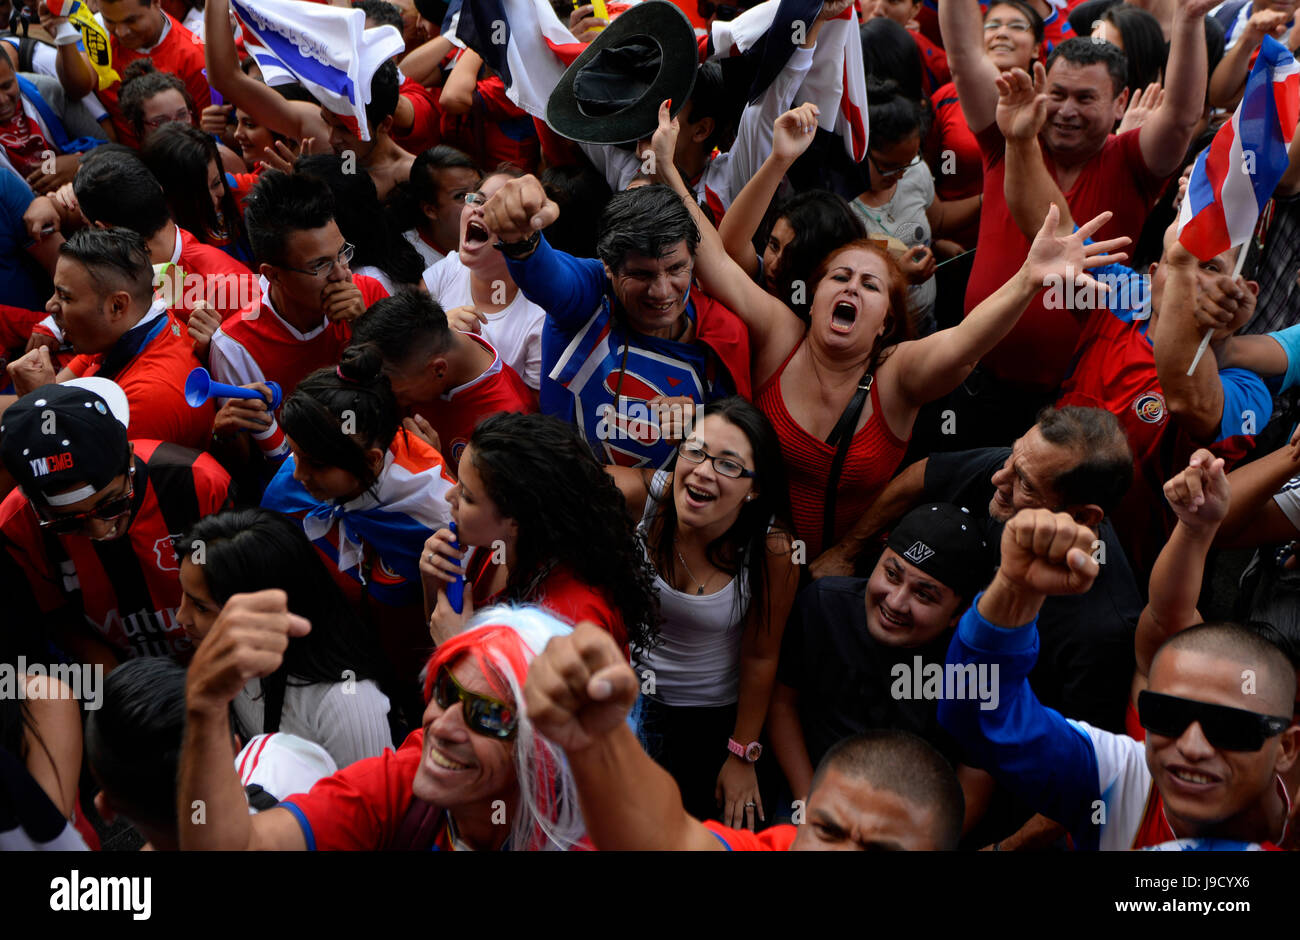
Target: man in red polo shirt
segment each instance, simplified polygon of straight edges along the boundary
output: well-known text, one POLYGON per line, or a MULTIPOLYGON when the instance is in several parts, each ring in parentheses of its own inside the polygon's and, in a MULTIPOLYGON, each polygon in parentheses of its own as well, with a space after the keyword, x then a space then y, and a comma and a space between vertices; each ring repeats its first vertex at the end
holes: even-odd
POLYGON ((19 486, 0 505, 0 547, 21 569, 32 598, 45 616, 42 628, 56 645, 83 662, 100 663, 111 669, 118 661, 139 656, 169 655, 184 662, 194 647, 175 616, 182 597, 174 542, 202 517, 226 507, 231 479, 209 455, 155 440, 127 440, 136 418, 122 390, 108 379, 88 378, 38 388, 12 405, 0 420, 0 458, 19 486))
MULTIPOLYGON (((211 104, 210 88, 203 74, 204 56, 202 41, 162 9, 161 0, 100 0, 99 9, 110 37, 112 67, 120 75, 131 62, 144 57, 150 58, 158 71, 171 73, 183 80, 196 108, 200 111, 211 104)), ((121 86, 120 80, 107 88, 100 87, 100 81, 86 54, 73 40, 59 45, 57 67, 60 80, 71 99, 78 99, 94 91, 111 116, 119 141, 133 147, 141 145, 132 128, 124 118, 118 102, 121 86)), ((66 18, 51 17, 42 2, 42 24, 61 42, 60 34, 72 28, 66 18)))
MULTIPOLYGON (((212 376, 222 383, 245 386, 274 381, 280 385, 286 398, 306 374, 323 367, 336 365, 352 334, 352 322, 371 305, 388 294, 376 279, 350 273, 348 266, 354 248, 345 241, 334 220, 334 199, 328 185, 317 178, 267 170, 248 197, 245 221, 253 252, 259 263, 260 295, 257 305, 224 323, 212 337, 209 354, 212 376)), ((217 416, 218 433, 229 426, 251 430, 262 451, 275 458, 288 452, 280 429, 261 401, 230 400, 217 416)))
POLYGON ((399 406, 424 419, 435 434, 434 444, 454 469, 475 427, 484 417, 501 412, 535 413, 536 395, 511 367, 503 362, 493 347, 479 336, 450 329, 441 307, 424 293, 407 292, 377 302, 356 325, 353 343, 372 343, 378 348, 399 406))
POLYGON ((599 850, 954 850, 960 837, 965 802, 953 768, 930 744, 902 731, 876 731, 844 739, 828 751, 815 772, 806 806, 795 806, 795 825, 777 825, 757 834, 713 822, 703 823, 686 813, 675 780, 646 754, 626 720, 639 692, 640 682, 613 638, 595 624, 581 623, 570 635, 553 638, 531 666, 525 691, 526 713, 542 735, 564 748, 577 787, 589 839, 599 850))
POLYGON ((211 404, 193 409, 185 400, 183 389, 187 375, 198 365, 189 336, 153 290, 153 270, 144 238, 127 228, 81 230, 62 245, 54 279, 55 291, 46 307, 65 339, 78 354, 56 377, 47 346, 41 345, 10 365, 9 373, 20 395, 39 386, 80 376, 98 376, 115 381, 126 394, 133 411, 131 439, 161 440, 201 450, 209 439, 213 412, 211 404))
MULTIPOLYGON (((1045 157, 1076 218, 1087 218, 1109 209, 1116 215, 1098 234, 1099 239, 1126 235, 1135 241, 1167 178, 1177 170, 1204 108, 1207 66, 1202 20, 1214 0, 1180 0, 1172 28, 1164 101, 1141 128, 1117 136, 1110 133, 1127 106, 1123 54, 1114 45, 1076 37, 1057 45, 1047 63, 1047 120, 1042 136, 1045 157)), ((965 308, 969 311, 1002 284, 1027 253, 1029 244, 1012 220, 1004 197, 1005 143, 994 121, 998 100, 997 69, 984 52, 980 12, 974 0, 951 0, 941 5, 940 18, 951 69, 964 113, 984 155, 984 198, 976 259, 967 288, 965 308)), ((1049 402, 1065 371, 1080 330, 1072 319, 1044 309, 1040 299, 1032 303, 1013 330, 982 362, 983 383, 965 426, 977 426, 978 443, 1004 443, 1031 425, 1037 408, 1049 402)))

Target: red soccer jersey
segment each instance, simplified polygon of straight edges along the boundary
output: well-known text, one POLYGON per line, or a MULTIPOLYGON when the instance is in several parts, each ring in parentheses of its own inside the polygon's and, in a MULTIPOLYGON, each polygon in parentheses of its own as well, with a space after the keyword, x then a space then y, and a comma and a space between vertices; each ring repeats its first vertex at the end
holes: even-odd
POLYGON ((230 477, 211 456, 160 441, 135 440, 134 509, 126 534, 114 540, 96 542, 84 536, 46 536, 39 527, 37 516, 21 490, 13 489, 0 505, 0 542, 23 570, 38 606, 46 613, 74 604, 87 622, 124 658, 167 654, 183 661, 192 653, 193 643, 174 618, 181 599, 179 563, 173 543, 201 518, 226 507, 230 477))
POLYGON ((189 314, 197 300, 203 300, 216 309, 223 321, 256 302, 261 293, 258 278, 249 268, 220 249, 202 242, 189 232, 178 227, 175 248, 171 261, 180 271, 180 278, 172 282, 172 292, 169 296, 173 302, 169 309, 182 323, 188 323, 189 314))
MULTIPOLYGON (((1136 243, 1145 220, 1165 181, 1148 171, 1139 146, 1139 129, 1109 137, 1101 151, 1086 162, 1066 197, 1076 222, 1083 223, 1105 210, 1114 210, 1115 216, 1093 238, 1099 241, 1127 234, 1136 243)), ((981 213, 977 254, 967 288, 965 306, 967 314, 1003 285, 1017 271, 1027 256, 1030 244, 1012 219, 1004 197, 1005 140, 995 123, 975 136, 984 155, 984 202, 981 213)), ((1057 388, 1063 377, 1080 333, 1077 321, 1061 311, 1044 309, 1041 294, 1033 300, 1010 333, 982 361, 995 376, 1009 383, 1045 392, 1057 388)), ((1056 177, 1056 166, 1049 153, 1043 153, 1049 172, 1056 177)))
POLYGON ((411 78, 405 76, 398 93, 410 102, 415 113, 411 130, 403 135, 394 134, 393 139, 400 147, 417 156, 441 142, 440 115, 435 94, 411 78))
POLYGON ((753 833, 746 829, 735 829, 716 821, 705 821, 703 825, 730 851, 788 851, 797 834, 797 826, 787 824, 774 826, 757 833, 753 833))
MULTIPOLYGON (((210 89, 203 72, 205 65, 204 46, 201 40, 168 14, 164 13, 167 19, 165 34, 159 43, 147 53, 124 48, 115 34, 110 34, 110 46, 113 67, 120 75, 131 62, 146 57, 152 61, 157 71, 174 74, 182 80, 195 105, 196 115, 212 103, 210 89)), ((121 89, 120 81, 106 89, 100 88, 95 92, 111 117, 120 142, 137 150, 141 143, 130 124, 124 118, 118 101, 121 89)))
MULTIPOLYGON (((320 325, 308 333, 302 333, 281 318, 270 303, 267 282, 262 278, 260 303, 255 310, 230 318, 213 337, 210 349, 210 365, 213 376, 219 381, 235 385, 243 385, 270 380, 280 384, 286 398, 307 374, 319 368, 336 365, 351 338, 351 324, 343 321, 330 321, 323 317, 320 325)), ((389 295, 377 280, 363 275, 353 275, 353 281, 360 290, 366 307, 389 295)))
POLYGON ((931 41, 922 33, 909 30, 909 34, 917 45, 923 70, 923 94, 933 95, 939 87, 951 82, 951 75, 945 51, 942 46, 931 41))
POLYGON ((491 366, 477 378, 445 393, 438 399, 414 410, 428 420, 438 435, 442 450, 453 473, 458 466, 460 457, 474 429, 481 420, 493 414, 504 412, 533 413, 537 411, 535 394, 509 365, 503 363, 493 347, 478 335, 464 334, 487 349, 494 357, 491 366))
MULTIPOLYGON (((169 441, 199 451, 209 442, 215 411, 211 401, 198 408, 191 407, 185 400, 184 389, 186 378, 200 363, 194 353, 192 342, 181 323, 171 314, 163 312, 161 325, 136 353, 112 375, 105 375, 123 388, 130 407, 129 438, 169 441)), ((100 375, 106 362, 114 355, 110 353, 91 356, 77 356, 67 367, 76 375, 85 377, 100 375)))
MULTIPOLYGON (((961 109, 955 85, 950 82, 936 90, 931 99, 935 117, 931 134, 927 135, 927 156, 932 167, 937 198, 944 200, 959 200, 981 194, 983 185, 983 162, 979 145, 968 125, 961 109)), ((967 248, 974 248, 978 239, 979 225, 978 220, 948 237, 967 248)))

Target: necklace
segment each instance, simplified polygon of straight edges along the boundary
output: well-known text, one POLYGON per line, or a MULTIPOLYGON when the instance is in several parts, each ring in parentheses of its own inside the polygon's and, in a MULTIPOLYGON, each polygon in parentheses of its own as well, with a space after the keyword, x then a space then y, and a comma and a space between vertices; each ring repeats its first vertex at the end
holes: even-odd
POLYGON ((698 596, 704 594, 704 582, 699 581, 693 574, 686 562, 681 552, 676 537, 674 540, 674 548, 677 556, 688 576, 698 587, 696 594, 698 596))

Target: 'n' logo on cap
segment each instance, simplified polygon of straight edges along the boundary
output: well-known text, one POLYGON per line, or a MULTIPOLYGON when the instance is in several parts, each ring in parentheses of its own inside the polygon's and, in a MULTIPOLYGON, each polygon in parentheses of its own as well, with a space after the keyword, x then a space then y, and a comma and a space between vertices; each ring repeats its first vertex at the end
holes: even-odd
POLYGON ((923 563, 936 552, 924 543, 918 540, 902 555, 905 559, 915 564, 923 563))

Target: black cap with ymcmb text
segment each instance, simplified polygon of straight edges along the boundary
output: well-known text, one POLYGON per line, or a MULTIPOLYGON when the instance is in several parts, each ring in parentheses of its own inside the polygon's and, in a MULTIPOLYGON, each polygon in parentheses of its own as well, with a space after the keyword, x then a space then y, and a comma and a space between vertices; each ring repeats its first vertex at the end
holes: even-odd
POLYGON ((31 502, 42 507, 58 507, 74 504, 105 488, 129 469, 130 452, 127 437, 129 409, 123 389, 108 379, 92 377, 43 386, 20 398, 4 412, 0 425, 0 459, 31 502))

